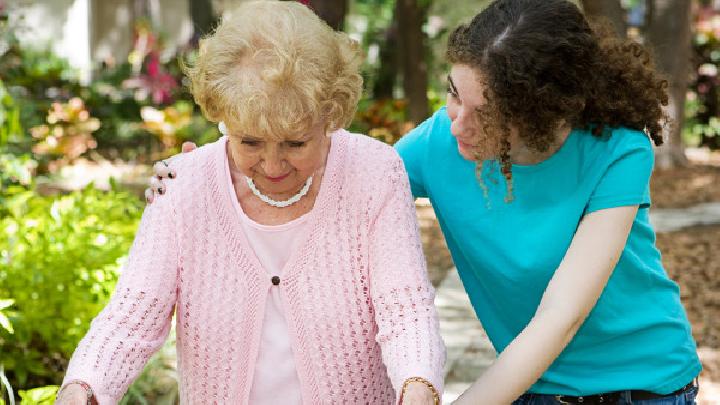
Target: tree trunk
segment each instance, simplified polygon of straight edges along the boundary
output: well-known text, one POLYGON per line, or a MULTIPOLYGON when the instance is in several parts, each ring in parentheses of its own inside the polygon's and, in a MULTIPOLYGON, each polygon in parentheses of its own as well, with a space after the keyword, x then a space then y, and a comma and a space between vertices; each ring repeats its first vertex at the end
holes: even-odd
POLYGON ((377 71, 377 77, 373 85, 372 93, 372 97, 376 99, 389 99, 393 98, 393 92, 398 74, 398 57, 397 53, 398 45, 398 25, 396 15, 393 15, 391 23, 384 33, 383 41, 380 45, 379 56, 379 65, 377 71))
POLYGON ((402 72, 404 94, 408 101, 408 119, 417 125, 429 116, 429 105, 427 96, 428 76, 426 59, 426 36, 422 29, 427 13, 428 7, 419 5, 417 0, 397 0, 395 12, 397 17, 399 45, 398 50, 402 72))
POLYGON ((211 0, 189 0, 190 13, 193 25, 193 31, 192 42, 195 43, 203 36, 211 31, 215 22, 215 18, 211 0))
POLYGON ((618 36, 622 37, 626 37, 627 31, 626 13, 621 4, 620 0, 581 0, 582 7, 587 18, 591 21, 599 21, 605 19, 611 24, 618 36))
POLYGON ((666 168, 687 164, 682 137, 686 93, 690 79, 691 55, 691 0, 648 0, 648 14, 650 18, 647 22, 646 43, 654 53, 658 70, 665 75, 670 84, 668 89, 670 100, 667 110, 671 122, 664 134, 665 145, 658 150, 657 165, 662 168, 666 168))
POLYGON ((343 30, 345 17, 348 10, 348 0, 310 0, 309 5, 318 15, 322 19, 335 30, 343 30))

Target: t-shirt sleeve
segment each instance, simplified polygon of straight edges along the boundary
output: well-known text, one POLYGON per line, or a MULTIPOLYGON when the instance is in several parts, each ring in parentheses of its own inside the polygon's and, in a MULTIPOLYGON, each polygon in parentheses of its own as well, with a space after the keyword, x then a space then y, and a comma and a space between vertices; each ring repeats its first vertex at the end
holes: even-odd
POLYGON ((424 171, 426 167, 427 148, 430 134, 435 119, 439 111, 402 137, 394 146, 404 163, 405 169, 408 174, 412 194, 414 198, 428 197, 427 187, 425 181, 424 171))
POLYGON ((586 209, 586 214, 600 210, 617 207, 637 205, 641 208, 648 208, 651 203, 650 199, 649 182, 654 164, 654 152, 649 139, 643 134, 636 131, 628 132, 623 131, 612 136, 623 138, 617 140, 618 144, 611 153, 610 162, 595 188, 591 196, 586 209))

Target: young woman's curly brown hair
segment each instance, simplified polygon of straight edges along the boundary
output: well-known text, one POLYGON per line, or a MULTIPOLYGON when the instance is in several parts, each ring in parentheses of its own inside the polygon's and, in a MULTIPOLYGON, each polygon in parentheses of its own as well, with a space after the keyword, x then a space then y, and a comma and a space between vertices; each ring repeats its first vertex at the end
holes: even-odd
POLYGON ((510 144, 507 140, 510 126, 517 129, 520 139, 529 147, 540 152, 546 151, 555 141, 555 134, 560 124, 566 123, 575 128, 587 128, 600 137, 609 128, 622 126, 646 132, 656 145, 662 144, 662 128, 668 122, 661 106, 667 105, 666 83, 654 70, 649 53, 639 44, 613 37, 607 29, 592 29, 578 7, 566 0, 497 0, 475 17, 469 24, 458 27, 449 38, 447 57, 450 63, 468 65, 477 71, 486 90, 487 108, 478 114, 486 134, 498 139, 498 158, 508 183, 511 178, 509 156, 510 144))

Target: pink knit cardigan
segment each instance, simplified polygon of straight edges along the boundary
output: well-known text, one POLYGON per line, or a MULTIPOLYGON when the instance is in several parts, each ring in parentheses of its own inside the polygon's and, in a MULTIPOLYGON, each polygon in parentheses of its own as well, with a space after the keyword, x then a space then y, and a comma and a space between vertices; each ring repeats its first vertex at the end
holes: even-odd
POLYGON ((304 403, 393 404, 405 379, 414 376, 424 377, 442 391, 445 354, 433 301, 434 291, 428 281, 409 184, 402 161, 392 148, 364 136, 341 131, 334 132, 325 174, 314 208, 309 214, 309 230, 282 271, 280 284, 275 287, 253 253, 241 229, 236 197, 232 191, 226 149, 227 137, 176 158, 171 164, 179 176, 168 182, 167 193, 145 209, 137 235, 111 301, 95 319, 73 355, 64 382, 81 379, 91 385, 101 404, 117 403, 153 353, 162 345, 170 329, 172 316, 175 311, 180 396, 182 403, 247 404, 258 351, 266 295, 271 288, 279 288, 289 327, 304 403))

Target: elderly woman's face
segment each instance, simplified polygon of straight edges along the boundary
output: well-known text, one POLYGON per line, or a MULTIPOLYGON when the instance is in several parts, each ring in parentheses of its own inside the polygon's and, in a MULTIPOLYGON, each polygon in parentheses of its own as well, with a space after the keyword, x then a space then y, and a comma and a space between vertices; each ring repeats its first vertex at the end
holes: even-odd
POLYGON ((293 195, 303 186, 308 177, 312 176, 325 162, 329 148, 330 138, 326 136, 324 125, 318 124, 306 133, 279 140, 266 139, 250 134, 235 133, 230 129, 229 142, 230 153, 236 169, 242 172, 245 176, 250 177, 262 192, 273 195, 293 195))

